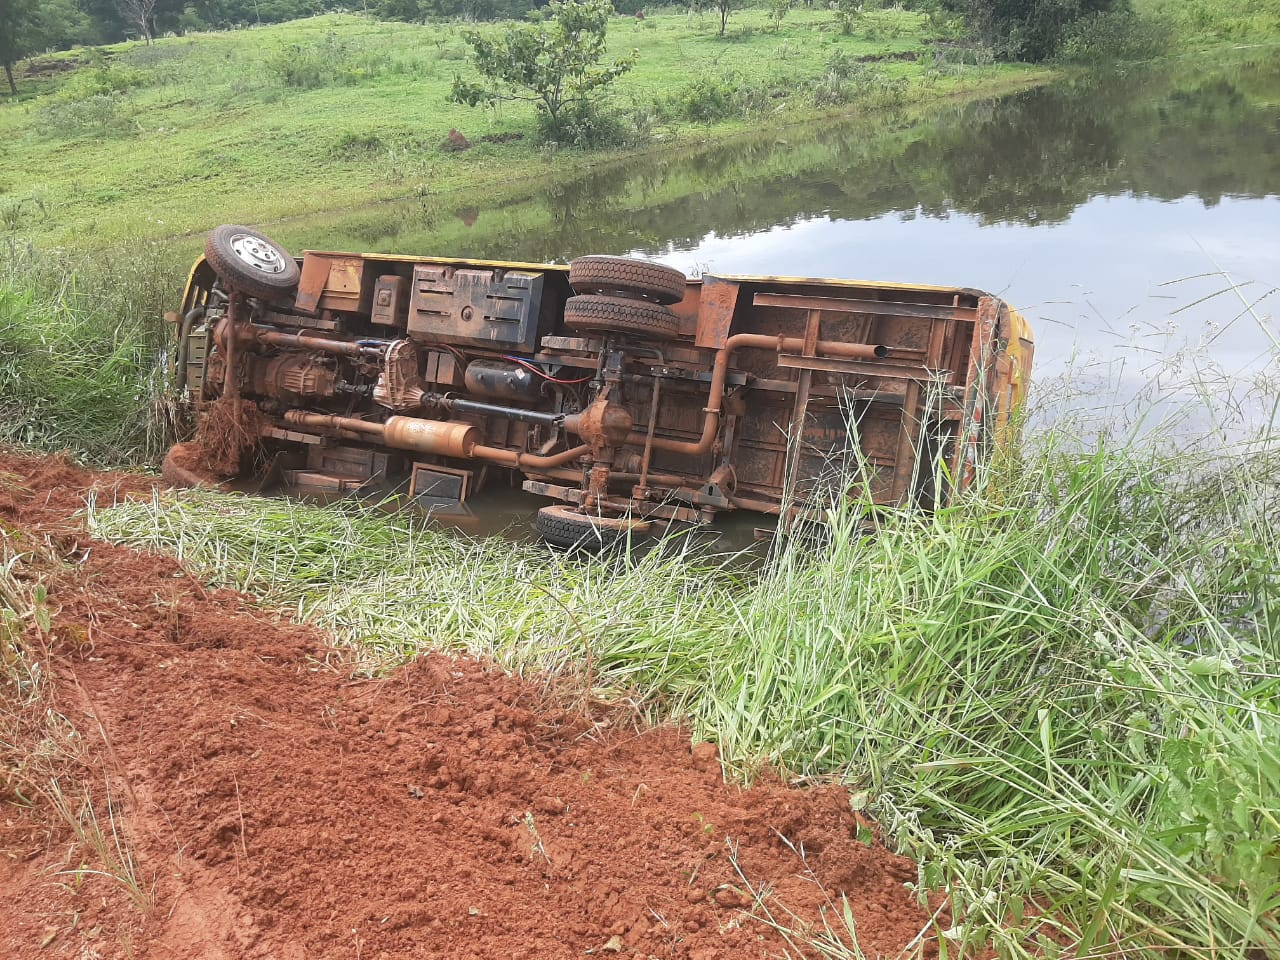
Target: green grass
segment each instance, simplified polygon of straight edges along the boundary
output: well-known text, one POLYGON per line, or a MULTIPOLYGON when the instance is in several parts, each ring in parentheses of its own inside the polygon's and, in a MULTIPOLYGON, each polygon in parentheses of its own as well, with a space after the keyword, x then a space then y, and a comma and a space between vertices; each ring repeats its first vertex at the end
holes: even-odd
POLYGON ((84 460, 107 465, 156 462, 181 428, 180 413, 172 395, 168 359, 172 334, 159 319, 165 307, 177 299, 181 260, 153 245, 141 245, 130 254, 75 255, 64 251, 38 252, 27 243, 10 239, 0 247, 0 441, 51 450, 67 450, 84 460))
MULTIPOLYGON (((1066 945, 1065 955, 1254 958, 1280 950, 1280 587, 1280 498, 1274 481, 1280 458, 1270 421, 1231 453, 1154 432, 1081 446, 1061 432, 1045 437, 980 496, 931 516, 889 513, 874 536, 857 535, 856 508, 836 508, 830 536, 782 549, 757 573, 691 556, 677 540, 642 558, 572 563, 540 547, 456 538, 402 515, 201 493, 89 509, 95 536, 175 554, 213 583, 248 590, 334 632, 365 670, 377 670, 431 648, 492 657, 517 672, 584 671, 601 692, 638 701, 655 718, 688 721, 696 737, 715 739, 731 769, 747 777, 761 765, 849 783, 852 802, 869 804, 895 847, 919 860, 922 885, 947 888, 959 922, 953 949, 993 941, 1002 956, 1025 957, 1066 945)), ((832 956, 856 955, 847 931, 832 956)))
MULTIPOLYGON (((233 220, 262 223, 310 212, 361 205, 390 198, 499 190, 512 181, 584 166, 600 153, 536 149, 532 107, 513 104, 493 113, 446 102, 454 74, 470 71, 462 25, 385 23, 354 15, 330 15, 244 31, 198 34, 61 54, 79 61, 77 69, 22 81, 21 96, 0 102, 0 229, 29 239, 87 248, 139 238, 180 236, 233 220), (471 138, 473 149, 456 155, 439 149, 451 127, 471 138)), ((806 116, 856 113, 964 94, 1001 92, 1044 80, 1049 71, 1018 65, 965 65, 973 52, 929 46, 936 30, 921 14, 897 9, 867 12, 847 37, 828 10, 793 9, 775 30, 763 8, 735 11, 726 37, 717 37, 718 18, 663 9, 640 21, 620 16, 611 23, 609 43, 614 54, 639 49, 639 65, 618 83, 607 111, 619 121, 620 141, 613 153, 668 147, 806 116), (854 79, 833 80, 831 66, 842 58, 858 65, 854 79), (730 103, 711 111, 721 93, 730 103)), ((1280 30, 1277 0, 1140 0, 1139 9, 1177 26, 1180 49, 1226 42, 1274 42, 1280 30)))
POLYGON ((1280 0, 1134 0, 1134 7, 1140 14, 1171 23, 1183 48, 1205 47, 1225 43, 1274 43, 1280 30, 1280 0))
MULTIPOLYGON (((0 176, 0 227, 40 242, 97 247, 136 237, 167 237, 205 230, 219 222, 264 221, 391 198, 474 190, 482 198, 495 186, 584 164, 595 154, 535 148, 532 107, 512 104, 495 113, 446 102, 454 74, 470 70, 460 24, 385 24, 357 16, 334 15, 252 30, 162 39, 151 45, 123 44, 97 51, 79 68, 45 79, 25 79, 23 97, 0 105, 0 131, 7 171, 0 176), (439 149, 451 127, 462 131, 475 145, 461 154, 439 149), (501 143, 501 138, 519 134, 527 139, 501 143)), ((650 149, 822 112, 856 112, 885 106, 887 84, 894 102, 913 102, 965 92, 1005 90, 1047 75, 1024 67, 936 64, 924 44, 926 25, 919 15, 898 10, 876 14, 854 36, 841 36, 830 12, 794 11, 777 31, 767 28, 764 10, 735 13, 728 38, 717 38, 710 18, 665 14, 638 21, 620 16, 610 26, 610 47, 617 54, 638 47, 640 64, 618 84, 609 111, 623 122, 623 149, 650 149), (662 105, 707 83, 753 92, 710 129, 662 105), (919 53, 920 59, 861 64, 860 80, 816 98, 812 90, 838 50, 847 58, 919 53)))

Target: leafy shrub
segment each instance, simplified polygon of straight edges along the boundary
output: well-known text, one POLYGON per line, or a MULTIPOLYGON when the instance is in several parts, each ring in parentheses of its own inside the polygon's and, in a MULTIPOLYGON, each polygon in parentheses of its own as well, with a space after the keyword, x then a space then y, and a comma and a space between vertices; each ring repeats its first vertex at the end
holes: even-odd
POLYGON ((378 61, 361 59, 352 44, 330 30, 321 41, 309 44, 290 44, 266 61, 267 70, 276 76, 284 86, 302 89, 313 89, 329 86, 353 86, 381 72, 378 61))
POLYGON ((605 61, 608 23, 614 11, 610 0, 553 0, 543 9, 530 14, 530 25, 509 26, 502 33, 467 31, 464 37, 471 49, 471 61, 481 79, 479 83, 456 73, 449 100, 473 107, 494 106, 503 102, 529 102, 535 107, 540 138, 547 143, 586 144, 599 141, 606 118, 599 105, 608 88, 633 67, 639 55, 637 50, 610 63, 605 61))
POLYGON ((340 159, 360 159, 376 154, 385 149, 385 145, 380 137, 373 133, 358 133, 351 131, 346 131, 337 138, 329 150, 333 157, 340 159))
POLYGON ((841 79, 847 79, 859 66, 858 61, 844 49, 837 47, 830 56, 826 64, 826 73, 841 79))
POLYGON ((426 19, 428 12, 424 10, 418 0, 378 0, 373 6, 372 11, 378 19, 408 22, 420 22, 426 19))
POLYGON ((555 124, 547 113, 538 113, 538 141, 545 144, 554 143, 590 148, 603 148, 628 146, 638 142, 637 129, 627 116, 609 109, 607 105, 585 102, 565 106, 555 124))
POLYGON ((150 78, 146 72, 118 65, 107 65, 94 69, 77 71, 58 91, 55 99, 67 102, 88 100, 95 97, 126 93, 132 89, 146 85, 150 78))
POLYGON ((838 49, 828 63, 827 70, 812 83, 810 94, 814 105, 818 107, 834 106, 855 102, 868 107, 881 107, 898 105, 905 99, 909 86, 907 79, 903 77, 892 77, 880 70, 842 55, 838 49))
POLYGON ((1173 29, 1167 22, 1142 16, 1132 11, 1117 10, 1095 14, 1077 21, 1069 31, 1062 45, 1059 55, 1060 59, 1076 62, 1133 61, 1153 59, 1166 53, 1172 40, 1173 29))
POLYGON ((832 5, 841 28, 841 33, 849 36, 863 15, 863 4, 858 0, 836 0, 832 5))
POLYGON ((47 132, 63 137, 86 135, 100 136, 123 133, 129 129, 130 113, 122 109, 123 97, 118 94, 95 94, 83 99, 54 99, 40 107, 39 116, 42 126, 47 132))
POLYGON ((1073 25, 1084 17, 1128 7, 1124 0, 942 0, 944 7, 959 14, 971 35, 993 49, 999 58, 1037 62, 1051 58, 1057 53, 1073 25))
POLYGON ((719 74, 702 74, 680 88, 659 103, 659 113, 664 117, 698 123, 712 123, 728 119, 748 117, 770 111, 786 100, 795 90, 794 80, 780 77, 748 78, 737 72, 727 72, 719 74))
POLYGON ((736 90, 727 75, 702 74, 685 85, 667 99, 665 106, 679 118, 695 122, 712 123, 732 117, 736 109, 734 102, 736 90))
POLYGON ((811 89, 811 96, 814 106, 823 107, 840 105, 848 102, 850 98, 850 87, 845 78, 829 70, 815 80, 811 89))

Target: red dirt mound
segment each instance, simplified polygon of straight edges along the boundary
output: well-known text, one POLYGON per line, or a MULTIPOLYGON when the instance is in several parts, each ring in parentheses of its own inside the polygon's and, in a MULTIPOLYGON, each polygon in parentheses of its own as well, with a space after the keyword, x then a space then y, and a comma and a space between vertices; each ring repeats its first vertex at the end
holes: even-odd
POLYGON ((476 662, 429 655, 382 680, 352 679, 324 638, 227 591, 207 591, 174 561, 91 541, 70 517, 86 496, 147 492, 145 478, 89 473, 62 461, 0 453, 0 529, 51 542, 65 563, 49 573, 54 647, 51 669, 87 751, 98 821, 135 862, 132 888, 111 876, 55 817, 40 844, 30 840, 39 808, 0 808, 0 957, 570 958, 591 954, 702 959, 780 956, 787 944, 765 921, 766 909, 795 928, 837 918, 847 896, 866 955, 894 955, 910 945, 930 957, 930 916, 903 885, 917 875, 913 864, 863 841, 843 789, 798 789, 767 779, 750 789, 724 784, 713 746, 695 746, 676 728, 638 729, 623 710, 579 709, 551 686, 514 678, 476 662))

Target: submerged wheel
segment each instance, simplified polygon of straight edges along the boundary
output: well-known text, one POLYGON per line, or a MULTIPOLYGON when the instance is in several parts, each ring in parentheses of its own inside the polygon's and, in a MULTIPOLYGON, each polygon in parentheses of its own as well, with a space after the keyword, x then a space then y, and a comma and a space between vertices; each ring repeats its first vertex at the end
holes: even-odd
POLYGON ((161 469, 161 476, 166 483, 175 488, 217 488, 221 485, 219 479, 201 465, 196 443, 185 442, 173 445, 164 458, 161 469))
POLYGON ((665 307, 651 302, 596 295, 582 295, 569 298, 565 303, 564 326, 577 331, 621 334, 656 340, 670 340, 678 336, 680 327, 678 318, 665 307))
POLYGON ((575 292, 580 293, 629 296, 667 305, 677 303, 684 298, 687 280, 683 273, 665 265, 627 258, 592 255, 578 258, 570 262, 569 281, 575 292))
POLYGON ((564 504, 554 504, 542 508, 538 511, 535 527, 542 538, 550 544, 568 549, 595 553, 626 542, 629 535, 638 535, 648 530, 651 524, 647 521, 626 517, 608 517, 585 513, 580 508, 564 504))
POLYGON ((222 225, 210 232, 205 244, 205 257, 216 274, 230 287, 243 293, 269 300, 290 299, 299 283, 300 273, 297 263, 282 247, 260 233, 240 225, 222 225))

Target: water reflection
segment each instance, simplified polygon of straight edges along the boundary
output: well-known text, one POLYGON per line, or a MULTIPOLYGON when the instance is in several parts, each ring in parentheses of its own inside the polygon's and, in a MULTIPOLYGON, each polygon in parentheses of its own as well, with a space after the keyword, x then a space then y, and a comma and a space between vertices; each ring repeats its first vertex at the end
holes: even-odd
POLYGON ((296 222, 274 231, 293 247, 359 248, 510 259, 565 260, 587 252, 629 252, 661 259, 688 271, 824 275, 973 286, 999 293, 1022 308, 1038 329, 1037 380, 1043 382, 1072 366, 1093 370, 1132 395, 1157 361, 1203 345, 1222 372, 1256 371, 1270 355, 1273 338, 1228 290, 1233 282, 1269 316, 1280 247, 1280 58, 1245 53, 1238 62, 1181 64, 1105 75, 1093 74, 1003 99, 868 122, 820 125, 723 143, 692 154, 660 155, 595 170, 576 179, 535 183, 488 202, 433 199, 296 222))

